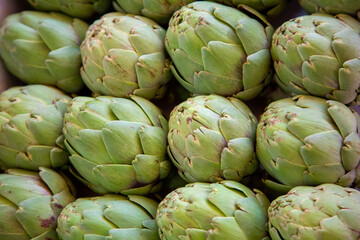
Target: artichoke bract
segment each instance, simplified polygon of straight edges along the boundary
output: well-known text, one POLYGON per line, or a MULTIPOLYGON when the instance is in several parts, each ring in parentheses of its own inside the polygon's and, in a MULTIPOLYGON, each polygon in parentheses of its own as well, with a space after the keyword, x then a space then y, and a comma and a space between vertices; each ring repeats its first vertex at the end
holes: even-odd
POLYGON ((324 184, 316 187, 302 186, 293 188, 289 193, 276 199, 271 203, 268 211, 270 236, 274 240, 306 239, 317 240, 327 239, 336 240, 358 240, 360 237, 360 224, 359 220, 360 210, 360 192, 355 189, 347 188, 332 184, 324 184))
POLYGON ((166 148, 167 144, 166 137, 168 130, 167 121, 157 107, 147 100, 133 95, 130 99, 101 96, 96 98, 86 97, 75 97, 65 114, 64 133, 66 146, 71 154, 70 160, 78 173, 77 177, 94 191, 100 194, 111 193, 133 194, 142 195, 158 191, 161 185, 159 181, 167 176, 171 168, 171 163, 166 158, 166 148))
POLYGON ((27 0, 35 9, 42 11, 53 11, 62 12, 70 16, 85 19, 89 18, 96 14, 102 14, 106 12, 110 8, 111 4, 111 0, 27 0))
POLYGON ((104 239, 127 240, 155 240, 159 239, 155 218, 156 210, 159 203, 149 198, 141 196, 131 195, 127 197, 115 195, 105 195, 105 196, 89 198, 81 198, 65 207, 59 216, 57 232, 62 240, 104 239))
POLYGON ((232 7, 236 7, 242 4, 246 5, 253 8, 258 11, 268 16, 272 17, 277 15, 281 13, 284 9, 288 2, 288 0, 213 0, 213 1, 232 6, 232 7))
POLYGON ((120 12, 129 13, 138 15, 142 15, 152 19, 161 24, 168 24, 168 22, 174 12, 179 9, 183 6, 190 3, 196 0, 134 0, 113 0, 113 4, 116 10, 120 12))
POLYGON ((5 91, 0 94, 0 168, 4 169, 11 168, 19 168, 31 170, 37 170, 40 166, 52 168, 57 168, 61 167, 67 163, 69 155, 64 145, 64 138, 62 133, 64 113, 72 99, 62 92, 52 87, 41 85, 30 85, 23 87, 13 87, 5 91))
POLYGON ((52 240, 57 240, 58 238, 56 231, 57 223, 57 218, 64 207, 75 200, 73 193, 73 187, 69 181, 61 175, 52 170, 45 168, 40 168, 40 173, 16 169, 9 169, 6 174, 0 174, 0 216, 0 239, 5 240, 10 240, 14 239, 19 240, 41 239, 52 240))
POLYGON ((305 95, 312 95, 338 101, 347 104, 353 101, 357 96, 360 85, 360 33, 360 22, 353 18, 347 15, 341 15, 333 16, 319 13, 319 14, 308 15, 299 17, 286 22, 278 28, 273 36, 272 49, 271 47, 276 74, 275 78, 278 84, 286 91, 294 95, 300 94, 305 95))
POLYGON ((224 181, 217 183, 197 183, 189 184, 170 193, 166 197, 159 205, 157 212, 156 219, 159 229, 161 239, 171 240, 182 239, 194 239, 198 240, 215 239, 224 239, 229 240, 248 239, 255 240, 268 239, 266 230, 267 216, 267 211, 269 202, 265 195, 258 191, 253 192, 245 186, 237 182, 231 181, 224 181))
POLYGON ((42 84, 55 86, 66 92, 72 93, 77 92, 83 87, 83 82, 80 75, 81 59, 79 47, 85 36, 88 24, 78 19, 74 19, 59 13, 47 13, 31 11, 26 11, 8 16, 2 23, 0 30, 0 54, 10 72, 23 81, 29 84, 42 84))
POLYGON ((189 182, 216 182, 220 180, 234 180, 239 181, 243 178, 254 173, 258 166, 255 151, 255 137, 257 120, 248 107, 242 102, 235 98, 227 98, 215 95, 208 96, 199 96, 191 98, 174 108, 170 115, 168 140, 169 144, 168 151, 169 155, 178 169, 181 176, 189 182))
POLYGON ((344 186, 349 186, 359 181, 360 172, 356 169, 360 167, 360 148, 359 125, 356 114, 343 104, 336 101, 323 99, 311 96, 304 95, 291 98, 283 99, 270 104, 261 118, 258 125, 256 140, 256 148, 258 159, 268 173, 281 183, 289 188, 302 185, 308 185, 315 186, 324 183, 332 183, 344 186))
POLYGON ((360 20, 360 1, 356 0, 346 0, 348 1, 340 0, 334 0, 330 1, 326 0, 299 0, 299 4, 309 13, 313 13, 320 12, 332 14, 339 14, 341 13, 349 15, 355 17, 357 16, 360 20))
POLYGON ((183 7, 174 14, 170 21, 165 40, 165 46, 173 62, 171 69, 177 80, 190 92, 196 94, 214 94, 237 97, 242 100, 248 100, 257 96, 272 77, 270 50, 271 37, 273 33, 273 28, 261 14, 246 6, 241 11, 231 7, 211 2, 195 2, 183 7), (258 18, 253 20, 249 15, 258 18))
POLYGON ((171 77, 171 72, 169 66, 169 60, 166 55, 164 44, 165 30, 151 19, 144 17, 119 13, 112 13, 104 16, 100 19, 90 26, 85 39, 81 46, 81 51, 83 66, 81 70, 81 74, 85 83, 94 93, 119 97, 128 97, 133 94, 148 99, 153 99, 162 98, 166 92, 166 85, 171 77))

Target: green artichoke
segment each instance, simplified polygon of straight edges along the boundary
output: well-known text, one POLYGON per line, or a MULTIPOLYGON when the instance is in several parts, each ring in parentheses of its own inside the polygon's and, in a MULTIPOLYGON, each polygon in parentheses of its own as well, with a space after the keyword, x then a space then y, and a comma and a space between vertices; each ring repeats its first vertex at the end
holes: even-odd
POLYGON ((280 27, 276 31, 274 35, 271 49, 276 73, 275 77, 278 84, 286 91, 294 95, 300 94, 317 96, 337 101, 348 104, 356 98, 360 87, 360 79, 359 75, 360 69, 360 22, 350 16, 344 15, 338 15, 334 17, 326 14, 314 14, 296 18, 286 22, 280 27))
POLYGON ((183 6, 190 3, 196 0, 113 0, 113 4, 116 10, 120 12, 129 13, 138 15, 142 15, 152 19, 159 23, 164 25, 168 24, 169 20, 174 12, 179 9, 183 6))
POLYGON ((53 11, 62 12, 70 16, 85 19, 89 18, 96 14, 102 14, 106 12, 110 8, 111 4, 111 0, 27 0, 35 9, 42 11, 53 11))
POLYGON ((40 168, 40 173, 16 169, 9 169, 6 174, 0 174, 0 239, 5 240, 28 240, 32 239, 57 240, 58 238, 56 233, 57 219, 62 209, 67 205, 75 200, 71 183, 64 177, 52 170, 45 168, 40 168))
POLYGON ((168 141, 169 143, 168 152, 175 165, 179 170, 179 174, 185 179, 190 182, 216 182, 225 179, 239 181, 243 178, 253 173, 258 168, 258 162, 255 153, 255 137, 257 120, 248 107, 242 102, 235 98, 227 98, 215 95, 208 96, 199 96, 191 98, 174 108, 170 115, 168 141))
POLYGON ((166 148, 167 144, 166 137, 168 130, 167 121, 157 107, 145 99, 135 96, 128 99, 109 97, 94 98, 86 97, 75 97, 65 114, 65 120, 63 132, 66 139, 65 144, 71 154, 70 161, 79 174, 78 178, 99 194, 111 193, 134 194, 143 195, 158 191, 161 185, 159 181, 167 176, 171 168, 171 164, 166 158, 166 148))
POLYGON ((119 97, 128 97, 133 94, 139 96, 149 99, 153 99, 162 98, 166 92, 166 85, 171 77, 171 72, 169 68, 169 60, 166 55, 164 44, 165 30, 155 22, 147 18, 133 15, 128 15, 120 13, 105 14, 105 16, 90 26, 85 39, 81 46, 81 52, 83 64, 81 71, 82 77, 85 83, 94 93, 119 97))
POLYGON ((300 5, 309 13, 313 13, 320 12, 332 14, 339 14, 341 13, 350 15, 355 17, 357 16, 360 20, 360 1, 358 0, 330 0, 332 1, 326 0, 299 0, 300 5))
POLYGON ((341 103, 331 100, 327 100, 311 96, 304 95, 280 100, 269 105, 259 121, 256 138, 256 150, 258 158, 267 172, 290 190, 292 186, 309 185, 315 186, 324 183, 332 183, 344 186, 349 186, 359 181, 360 172, 355 169, 360 168, 360 149, 359 122, 357 122, 357 114, 341 103))
POLYGON ((165 40, 165 46, 173 62, 171 69, 178 81, 189 91, 195 94, 216 94, 226 96, 234 96, 244 101, 256 97, 272 78, 270 48, 271 37, 274 30, 263 16, 251 8, 243 6, 243 12, 234 8, 211 2, 203 1, 195 2, 183 7, 174 14, 170 21, 165 40), (251 19, 247 14, 258 18, 251 19))
POLYGON ((213 0, 213 1, 232 6, 232 7, 236 7, 243 4, 253 8, 258 11, 268 16, 273 17, 279 15, 284 9, 288 2, 288 0, 213 0))
POLYGON ((30 85, 23 87, 13 87, 5 91, 0 94, 0 168, 4 169, 9 168, 19 168, 31 170, 37 170, 41 166, 52 168, 57 168, 65 165, 68 161, 69 154, 65 149, 62 131, 64 114, 71 98, 55 88, 41 85, 30 85))
POLYGON ((197 183, 189 184, 170 193, 166 197, 159 205, 157 212, 156 219, 159 229, 161 239, 171 240, 182 239, 193 239, 200 240, 213 239, 230 240, 249 239, 253 240, 268 239, 266 230, 267 216, 267 211, 269 204, 268 200, 265 195, 258 191, 253 192, 245 186, 237 182, 231 181, 224 181, 212 184, 206 183, 197 183))
POLYGON ((159 239, 155 217, 156 211, 158 204, 156 201, 142 196, 131 195, 127 197, 115 195, 100 196, 102 197, 84 198, 78 199, 64 208, 59 217, 57 232, 62 240, 104 239, 125 240, 155 240, 159 239))
POLYGON ((337 185, 329 184, 325 184, 315 187, 302 186, 293 188, 289 193, 276 199, 271 203, 268 211, 269 217, 269 227, 271 238, 275 240, 306 239, 311 240, 323 240, 327 239, 336 240, 356 240, 360 239, 360 223, 359 219, 360 213, 360 192, 351 188, 345 188, 337 185))
POLYGON ((85 36, 88 25, 84 22, 78 19, 73 19, 62 14, 54 13, 46 13, 31 11, 26 11, 8 16, 2 23, 0 30, 0 54, 10 72, 23 81, 29 84, 42 84, 55 86, 69 93, 77 92, 84 86, 80 75, 81 59, 79 46, 85 36))

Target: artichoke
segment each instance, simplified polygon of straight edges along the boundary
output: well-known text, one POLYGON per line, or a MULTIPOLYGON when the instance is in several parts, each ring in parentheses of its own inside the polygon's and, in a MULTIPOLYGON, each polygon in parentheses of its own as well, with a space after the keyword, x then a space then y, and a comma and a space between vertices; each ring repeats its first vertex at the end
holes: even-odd
POLYGON ((271 203, 268 211, 269 217, 269 226, 271 238, 275 240, 306 239, 313 240, 321 240, 325 239, 338 240, 356 240, 360 239, 360 224, 359 220, 360 210, 360 192, 354 189, 341 187, 341 186, 330 184, 324 184, 316 187, 302 186, 293 188, 289 193, 276 199, 271 203))
POLYGON ((343 104, 332 100, 327 100, 311 96, 304 95, 291 98, 283 99, 270 104, 261 118, 257 127, 256 144, 256 150, 258 158, 267 172, 289 190, 293 187, 301 185, 308 185, 315 186, 324 183, 332 183, 344 186, 349 186, 359 181, 360 172, 355 169, 360 168, 360 147, 359 124, 356 114, 343 104))
POLYGON ((272 52, 276 74, 275 78, 278 84, 286 91, 294 95, 300 94, 305 95, 312 95, 338 101, 347 104, 353 101, 357 96, 360 86, 360 79, 359 75, 360 69, 360 22, 350 16, 344 15, 338 15, 334 17, 326 14, 314 14, 296 18, 286 22, 280 27, 276 31, 273 37, 272 52))
POLYGON ((212 184, 206 183, 197 183, 189 184, 170 193, 166 197, 159 205, 157 212, 156 219, 159 229, 161 239, 171 240, 182 239, 194 239, 198 240, 215 239, 237 240, 242 239, 249 239, 253 240, 268 239, 266 230, 268 201, 265 195, 258 191, 253 192, 245 186, 237 182, 231 181, 224 181, 212 184))
POLYGON ((246 5, 253 8, 258 11, 268 16, 272 17, 280 14, 284 9, 288 2, 288 0, 212 0, 214 1, 231 6, 236 7, 242 4, 246 5))
POLYGON ((355 17, 357 16, 360 20, 360 1, 358 0, 330 0, 332 1, 326 0, 299 0, 300 5, 309 13, 313 13, 320 12, 332 14, 339 14, 341 13, 350 15, 355 17))
POLYGON ((114 195, 100 196, 102 197, 84 198, 78 199, 64 208, 59 217, 57 232, 62 240, 104 239, 127 240, 154 240, 159 239, 157 231, 157 227, 155 219, 156 210, 158 205, 156 201, 145 197, 132 195, 127 197, 114 195))
POLYGON ((81 59, 79 46, 85 36, 88 25, 84 22, 78 19, 73 19, 62 14, 54 13, 46 13, 31 11, 26 11, 8 16, 2 23, 0 30, 0 54, 10 72, 23 81, 29 84, 43 84, 55 86, 62 90, 70 93, 77 92, 84 86, 80 75, 81 59))
POLYGON ((168 152, 175 165, 179 170, 179 174, 185 179, 190 182, 215 182, 226 179, 239 181, 243 178, 253 173, 258 168, 258 162, 255 153, 255 137, 257 120, 248 107, 242 102, 235 98, 227 98, 215 95, 208 96, 199 96, 191 98, 174 108, 170 115, 168 141, 169 143, 168 152))
POLYGON ((138 15, 142 15, 152 19, 159 23, 164 25, 168 24, 169 20, 174 12, 179 9, 183 6, 190 3, 196 0, 113 0, 113 4, 116 10, 120 12, 129 13, 138 15))
POLYGON ((29 85, 24 87, 13 87, 5 91, 0 94, 0 168, 4 169, 9 168, 19 168, 31 170, 37 170, 41 166, 52 168, 59 168, 67 163, 69 155, 65 149, 62 131, 64 114, 71 98, 55 88, 41 85, 29 85))
POLYGON ((111 0, 27 0, 35 9, 42 11, 53 11, 62 12, 70 16, 85 19, 89 18, 96 14, 102 14, 106 12, 111 5, 111 0))
POLYGON ((65 144, 71 154, 70 161, 80 175, 74 172, 78 178, 96 192, 100 194, 110 193, 135 194, 143 195, 158 191, 161 185, 159 181, 167 176, 171 168, 171 164, 166 158, 166 148, 167 144, 166 137, 168 130, 167 121, 157 107, 145 99, 135 96, 128 99, 109 97, 104 96, 95 98, 87 97, 75 97, 64 116, 65 120, 63 132, 66 139, 65 144))
POLYGON ((234 8, 211 2, 204 1, 202 2, 195 2, 183 7, 174 14, 170 21, 165 40, 165 46, 173 62, 171 69, 178 81, 189 91, 195 94, 216 94, 226 96, 233 96, 245 101, 257 96, 272 78, 270 49, 270 41, 274 30, 263 16, 251 8, 243 6, 243 12, 234 8), (258 18, 251 19, 247 14, 258 18))
POLYGON ((75 200, 72 190, 72 185, 64 177, 52 170, 45 168, 40 168, 40 173, 16 169, 9 169, 6 174, 0 174, 0 239, 5 240, 24 240, 37 239, 55 240, 59 238, 56 233, 57 219, 62 209, 67 205, 75 200))
POLYGON ((85 39, 81 46, 81 52, 83 64, 81 71, 82 77, 85 83, 94 93, 119 97, 128 97, 133 94, 139 96, 149 99, 153 99, 162 98, 166 92, 166 83, 171 79, 171 72, 169 68, 169 60, 165 54, 164 42, 165 30, 155 22, 147 18, 133 15, 128 15, 120 13, 105 14, 105 16, 90 26, 85 39))

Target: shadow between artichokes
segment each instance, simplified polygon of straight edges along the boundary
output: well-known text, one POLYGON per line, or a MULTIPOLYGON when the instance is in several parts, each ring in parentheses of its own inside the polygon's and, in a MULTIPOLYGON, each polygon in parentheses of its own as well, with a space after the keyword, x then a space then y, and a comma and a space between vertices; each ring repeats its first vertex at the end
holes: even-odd
POLYGON ((159 240, 155 218, 156 210, 159 203, 147 197, 132 195, 127 196, 109 195, 104 196, 89 198, 81 198, 70 204, 62 211, 59 217, 57 231, 61 239, 64 240, 102 239, 127 240, 159 240))
POLYGON ((264 16, 251 8, 241 4, 242 11, 225 5, 206 1, 198 1, 184 6, 174 14, 170 20, 165 40, 165 46, 172 60, 171 70, 178 81, 190 92, 196 94, 215 94, 235 97, 245 101, 257 96, 270 81, 272 77, 272 71, 270 51, 271 39, 274 30, 264 16))
POLYGON ((308 239, 319 240, 325 239, 338 240, 358 240, 360 237, 360 224, 359 220, 360 210, 360 192, 355 189, 347 188, 332 184, 324 184, 316 187, 301 186, 293 188, 290 192, 285 195, 278 198, 271 203, 268 211, 269 219, 269 229, 270 235, 273 240, 308 239))
POLYGON ((291 98, 283 99, 272 103, 267 107, 258 124, 257 131, 256 153, 260 162, 268 173, 281 183, 268 182, 269 186, 286 190, 296 186, 307 185, 314 186, 325 183, 332 183, 344 186, 356 185, 360 179, 360 153, 359 119, 358 115, 340 102, 304 95, 291 98))
POLYGON ((80 91, 83 85, 79 70, 81 66, 80 45, 84 38, 89 25, 82 20, 71 18, 61 13, 48 13, 33 11, 24 11, 24 12, 13 14, 4 19, 0 28, 0 54, 8 70, 21 80, 29 84, 42 84, 55 86, 68 93, 74 93, 80 91))
POLYGON ((210 95, 206 96, 199 96, 191 98, 174 108, 170 115, 168 140, 169 144, 168 149, 168 153, 173 162, 178 169, 180 175, 188 182, 216 182, 222 180, 232 180, 239 181, 252 174, 258 168, 258 162, 255 153, 255 137, 257 120, 248 107, 242 102, 235 98, 227 98, 216 95, 210 95))
POLYGON ((10 240, 14 239, 19 240, 41 239, 52 240, 57 240, 58 236, 56 232, 57 223, 57 219, 62 209, 71 202, 75 201, 73 187, 69 181, 57 172, 46 168, 40 168, 40 173, 16 169, 10 169, 4 174, 0 174, 0 239, 5 240, 10 240))
POLYGON ((0 169, 15 168, 19 168, 37 171, 39 167, 59 168, 68 163, 68 159, 69 155, 64 145, 64 138, 62 132, 64 115, 71 98, 59 90, 52 87, 41 85, 29 85, 27 86, 10 88, 0 94, 0 169))
POLYGON ((65 114, 64 132, 65 144, 71 155, 70 160, 77 172, 76 176, 98 194, 115 193, 144 195, 158 191, 161 185, 160 181, 168 175, 171 167, 170 161, 166 160, 166 153, 168 125, 167 121, 158 108, 150 102, 145 99, 135 96, 130 99, 102 96, 97 98, 85 97, 75 97, 65 114))
POLYGON ((170 61, 167 57, 164 45, 165 31, 162 27, 152 20, 145 17, 120 13, 111 13, 105 15, 90 26, 87 32, 86 37, 81 46, 81 53, 83 66, 81 69, 81 76, 88 88, 97 94, 119 97, 130 97, 130 95, 136 95, 150 100, 162 98, 166 92, 168 82, 172 75, 169 67, 170 61))
POLYGON ((166 197, 159 205, 157 212, 156 219, 159 229, 161 239, 171 240, 184 239, 194 239, 198 240, 217 239, 236 240, 240 239, 265 240, 269 239, 266 229, 267 217, 267 211, 269 202, 265 195, 255 189, 255 193, 245 186, 237 182, 231 181, 222 181, 217 183, 195 183, 189 184, 170 193, 166 197))

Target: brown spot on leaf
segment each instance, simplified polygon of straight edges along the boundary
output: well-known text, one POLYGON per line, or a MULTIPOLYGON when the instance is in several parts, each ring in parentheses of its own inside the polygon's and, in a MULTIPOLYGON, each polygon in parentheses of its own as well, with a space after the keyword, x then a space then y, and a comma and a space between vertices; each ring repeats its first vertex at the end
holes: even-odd
POLYGON ((55 203, 53 205, 55 208, 62 209, 63 207, 61 204, 55 203))
POLYGON ((54 221, 55 223, 56 219, 54 215, 49 218, 47 219, 40 219, 41 225, 41 227, 45 228, 49 228, 54 221))

